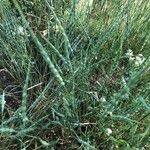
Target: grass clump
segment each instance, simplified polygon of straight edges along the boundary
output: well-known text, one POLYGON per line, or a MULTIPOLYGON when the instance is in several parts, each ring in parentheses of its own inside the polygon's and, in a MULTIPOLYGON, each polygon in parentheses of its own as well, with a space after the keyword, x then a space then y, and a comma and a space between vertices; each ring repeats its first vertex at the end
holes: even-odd
POLYGON ((142 149, 148 150, 150 147, 150 106, 149 102, 150 96, 150 54, 149 49, 150 45, 149 40, 150 36, 149 31, 149 10, 150 2, 146 0, 139 1, 135 0, 109 1, 105 0, 79 1, 74 0, 70 1, 50 1, 46 0, 42 1, 10 0, 2 0, 0 4, 0 102, 1 116, 0 123, 0 129, 1 149, 28 149, 42 150, 45 149, 87 149, 91 150, 106 149, 142 149), (86 6, 82 4, 86 2, 86 6), (84 8, 78 8, 79 6, 84 8))

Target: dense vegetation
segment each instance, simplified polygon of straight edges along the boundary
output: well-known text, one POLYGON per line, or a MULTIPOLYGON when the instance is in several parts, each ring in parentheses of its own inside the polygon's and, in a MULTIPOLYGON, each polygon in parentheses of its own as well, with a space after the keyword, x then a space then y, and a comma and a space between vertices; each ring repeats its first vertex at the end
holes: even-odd
POLYGON ((77 0, 6 0, 0 0, 0 111, 0 150, 76 150, 112 150, 150 150, 150 44, 150 1, 148 0, 77 0))

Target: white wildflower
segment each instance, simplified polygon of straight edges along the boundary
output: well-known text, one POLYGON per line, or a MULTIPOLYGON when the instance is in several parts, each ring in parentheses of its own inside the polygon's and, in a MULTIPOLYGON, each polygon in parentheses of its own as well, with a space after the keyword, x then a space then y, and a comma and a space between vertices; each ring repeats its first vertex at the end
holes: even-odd
POLYGON ((48 30, 43 30, 42 32, 41 30, 41 34, 43 37, 47 36, 48 32, 48 30))
POLYGON ((130 49, 129 49, 126 54, 126 55, 129 59, 129 61, 133 62, 136 67, 139 67, 145 60, 144 56, 141 54, 139 54, 136 56, 133 55, 133 51, 130 49))
POLYGON ((25 32, 23 27, 21 26, 20 25, 17 29, 18 34, 23 36, 24 34, 25 36, 25 32))
POLYGON ((109 128, 108 127, 105 131, 105 132, 109 137, 112 133, 112 130, 109 128))
POLYGON ((133 56, 133 51, 130 49, 129 49, 126 54, 126 55, 129 59, 130 61, 134 61, 135 59, 134 54, 133 56))
POLYGON ((106 102, 105 96, 104 98, 103 95, 100 99, 101 102, 106 102))
POLYGON ((57 24, 53 26, 53 30, 57 33, 60 31, 60 28, 57 24))
POLYGON ((126 54, 126 56, 130 58, 131 57, 133 57, 133 51, 130 49, 129 49, 126 54))
POLYGON ((135 58, 135 66, 137 66, 137 67, 141 65, 145 60, 144 56, 142 54, 138 54, 135 58))
POLYGON ((43 31, 43 36, 45 37, 48 33, 48 31, 46 30, 43 31))
POLYGON ((138 57, 143 58, 145 57, 141 54, 138 54, 138 57))
POLYGON ((135 59, 135 57, 129 57, 130 62, 131 61, 134 61, 135 59))
POLYGON ((96 61, 98 59, 96 55, 95 57, 96 61))

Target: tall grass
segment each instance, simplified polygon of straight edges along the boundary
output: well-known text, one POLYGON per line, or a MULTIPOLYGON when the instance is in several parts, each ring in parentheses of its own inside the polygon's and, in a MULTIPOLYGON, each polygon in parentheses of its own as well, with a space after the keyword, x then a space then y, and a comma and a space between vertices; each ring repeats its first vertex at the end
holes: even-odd
POLYGON ((149 29, 150 19, 149 10, 150 2, 146 0, 139 1, 135 0, 110 1, 106 0, 80 1, 75 0, 69 1, 51 1, 47 0, 41 1, 11 0, 2 0, 0 3, 0 98, 1 119, 0 132, 1 145, 0 149, 28 150, 33 149, 66 149, 119 149, 148 150, 150 147, 150 106, 149 102, 150 96, 150 38, 149 29))

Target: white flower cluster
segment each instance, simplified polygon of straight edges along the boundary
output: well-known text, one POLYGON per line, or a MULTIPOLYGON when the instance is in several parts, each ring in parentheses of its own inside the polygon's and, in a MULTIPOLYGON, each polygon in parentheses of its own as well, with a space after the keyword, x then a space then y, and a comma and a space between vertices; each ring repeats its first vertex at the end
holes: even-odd
POLYGON ((101 102, 106 102, 106 99, 103 95, 100 99, 101 102))
POLYGON ((112 130, 109 128, 108 127, 105 131, 105 132, 109 137, 112 133, 112 130))
POLYGON ((135 58, 135 64, 136 66, 140 66, 145 60, 144 56, 142 54, 138 54, 135 58))
POLYGON ((135 63, 133 64, 137 67, 139 67, 145 60, 144 56, 141 54, 135 55, 137 56, 134 55, 132 50, 130 49, 129 49, 126 54, 126 56, 130 59, 128 60, 135 63))
POLYGON ((18 34, 23 36, 24 34, 25 36, 25 31, 23 27, 22 26, 18 26, 18 31, 17 29, 18 34))
POLYGON ((133 51, 130 49, 129 49, 126 54, 126 55, 129 59, 130 61, 134 60, 134 58, 133 51))

